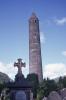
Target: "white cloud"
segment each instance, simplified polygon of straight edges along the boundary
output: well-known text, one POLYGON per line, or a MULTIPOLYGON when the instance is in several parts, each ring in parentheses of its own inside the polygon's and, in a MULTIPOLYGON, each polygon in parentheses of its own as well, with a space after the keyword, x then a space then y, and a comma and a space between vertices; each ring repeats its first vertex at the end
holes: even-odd
POLYGON ((48 78, 47 77, 51 79, 62 76, 66 75, 66 68, 65 64, 61 63, 57 63, 59 64, 49 64, 45 66, 43 71, 44 75, 43 73, 44 78, 48 78))
POLYGON ((66 56, 66 51, 64 51, 63 50, 62 55, 66 56))
POLYGON ((66 17, 65 17, 61 19, 55 19, 54 22, 58 25, 62 25, 66 24, 66 17))
MULTIPOLYGON (((45 65, 43 72, 43 73, 44 78, 48 78, 47 77, 51 79, 61 76, 66 75, 66 68, 65 64, 61 63, 56 63, 58 64, 49 64, 45 65)), ((5 63, 0 62, 0 72, 6 73, 11 79, 14 79, 16 74, 17 74, 17 68, 13 66, 13 64, 12 63, 8 64, 3 64, 5 63)), ((29 68, 28 63, 25 68, 22 68, 22 73, 23 71, 24 76, 28 76, 26 75, 29 74, 29 68)))
POLYGON ((0 62, 0 72, 2 72, 6 74, 11 78, 14 79, 14 77, 17 71, 18 70, 14 68, 12 63, 8 64, 4 64, 3 62, 0 62))
POLYGON ((40 40, 42 44, 44 44, 46 40, 45 36, 43 32, 40 32, 40 40))
MULTIPOLYGON (((12 63, 8 64, 3 64, 5 63, 0 62, 0 72, 2 72, 6 74, 12 79, 14 79, 16 74, 17 74, 17 68, 13 66, 13 64, 12 63)), ((29 70, 28 66, 24 67, 26 68, 22 68, 24 69, 22 70, 24 75, 26 76, 28 74, 29 70)))

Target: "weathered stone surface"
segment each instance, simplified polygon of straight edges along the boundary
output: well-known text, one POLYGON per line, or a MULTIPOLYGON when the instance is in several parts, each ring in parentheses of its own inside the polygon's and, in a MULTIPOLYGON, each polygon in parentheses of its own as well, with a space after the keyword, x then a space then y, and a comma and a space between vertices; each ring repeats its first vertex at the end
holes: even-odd
POLYGON ((49 100, 62 100, 61 97, 56 91, 53 91, 49 94, 48 99, 49 100))
POLYGON ((16 93, 15 100, 27 100, 26 95, 24 91, 19 91, 16 93))
POLYGON ((39 82, 41 82, 43 79, 42 69, 42 65, 41 52, 40 38, 39 24, 39 21, 36 15, 33 13, 29 20, 29 71, 30 73, 34 73, 38 75, 39 82))
POLYGON ((47 97, 45 97, 41 100, 47 100, 47 97))
POLYGON ((30 100, 34 100, 33 97, 33 93, 31 91, 30 96, 30 100))
MULTIPOLYGON (((60 90, 60 94, 63 100, 64 97, 65 98, 66 98, 66 88, 62 88, 64 89, 60 90)), ((65 100, 66 99, 64 99, 64 100, 65 100)))
POLYGON ((66 97, 64 97, 63 100, 66 100, 66 97))

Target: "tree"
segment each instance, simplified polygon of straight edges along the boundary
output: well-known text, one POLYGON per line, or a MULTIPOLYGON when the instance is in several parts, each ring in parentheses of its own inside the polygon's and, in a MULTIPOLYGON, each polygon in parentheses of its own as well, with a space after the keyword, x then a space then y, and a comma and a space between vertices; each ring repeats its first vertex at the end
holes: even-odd
POLYGON ((63 85, 65 89, 66 87, 66 77, 64 77, 63 80, 63 85))
POLYGON ((39 88, 37 92, 37 100, 42 100, 42 99, 44 96, 44 90, 40 88, 39 88))
POLYGON ((64 86, 63 85, 63 78, 61 77, 59 77, 59 81, 57 83, 57 91, 61 90, 64 86))
POLYGON ((43 81, 39 86, 37 96, 37 100, 41 100, 44 96, 47 97, 51 91, 53 91, 57 90, 57 85, 54 80, 50 80, 47 78, 48 79, 44 79, 43 81))
POLYGON ((47 88, 47 94, 45 95, 50 95, 48 94, 52 91, 56 91, 57 89, 57 85, 55 81, 53 80, 47 80, 46 86, 47 88))
POLYGON ((4 83, 0 83, 0 93, 1 95, 1 91, 5 88, 5 84, 4 83))
POLYGON ((27 76, 27 80, 30 81, 33 87, 32 86, 33 97, 36 98, 37 96, 37 90, 39 85, 38 76, 35 74, 30 74, 27 76))

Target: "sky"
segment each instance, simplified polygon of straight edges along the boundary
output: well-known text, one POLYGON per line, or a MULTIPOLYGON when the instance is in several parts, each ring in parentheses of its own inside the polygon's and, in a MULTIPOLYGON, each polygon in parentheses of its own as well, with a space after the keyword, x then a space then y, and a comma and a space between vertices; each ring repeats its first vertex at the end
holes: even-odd
POLYGON ((15 67, 13 65, 15 61, 16 63, 18 58, 22 58, 24 63, 25 62, 26 62, 26 66, 27 67, 23 68, 23 73, 26 77, 27 74, 29 74, 29 25, 28 21, 33 11, 34 12, 35 12, 37 17, 39 18, 40 34, 41 43, 42 59, 43 73, 43 77, 45 78, 49 77, 50 79, 55 78, 57 77, 66 75, 66 0, 0 0, 0 71, 5 73, 9 75, 9 77, 14 78, 16 73, 17 73, 17 68, 13 68, 15 67))

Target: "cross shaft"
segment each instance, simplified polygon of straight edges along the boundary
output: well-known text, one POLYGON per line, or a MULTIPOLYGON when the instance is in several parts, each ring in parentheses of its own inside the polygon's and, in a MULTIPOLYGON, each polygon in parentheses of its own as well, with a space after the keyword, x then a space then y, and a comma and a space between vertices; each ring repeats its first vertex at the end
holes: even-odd
POLYGON ((15 67, 19 68, 18 69, 18 74, 22 74, 22 67, 25 67, 25 63, 23 63, 21 58, 19 58, 17 64, 15 61, 14 66, 15 67))

